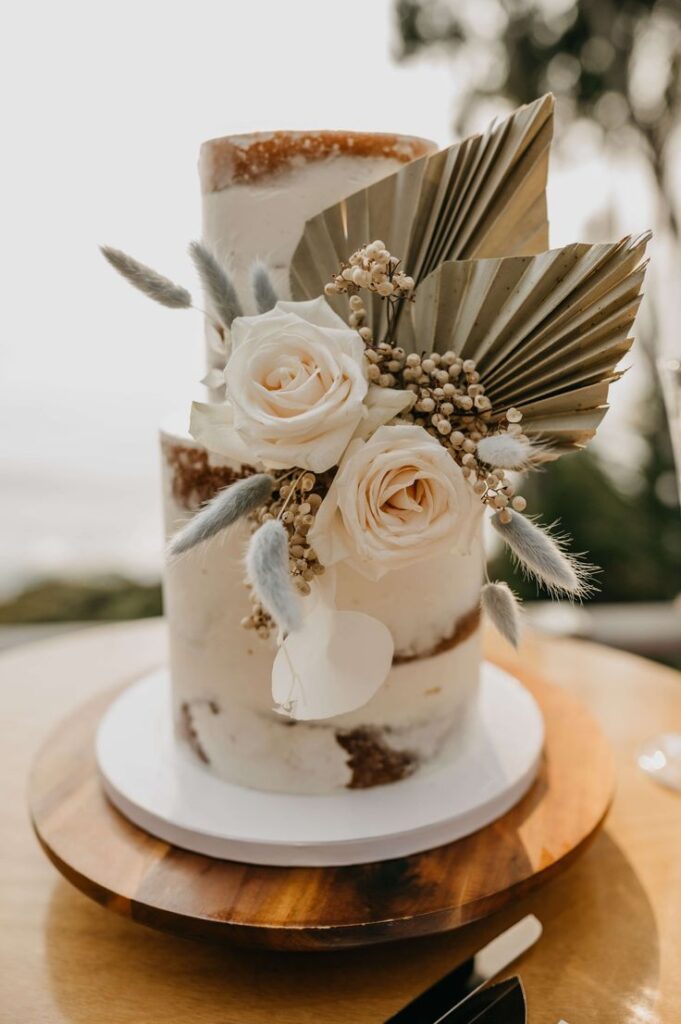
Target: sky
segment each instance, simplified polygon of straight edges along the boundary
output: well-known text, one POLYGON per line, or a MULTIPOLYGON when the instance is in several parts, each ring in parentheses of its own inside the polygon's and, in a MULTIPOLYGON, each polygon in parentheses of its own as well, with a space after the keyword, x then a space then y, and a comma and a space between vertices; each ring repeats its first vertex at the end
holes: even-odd
MULTIPOLYGON (((204 139, 237 132, 282 128, 351 128, 414 133, 446 144, 451 141, 451 113, 457 85, 445 61, 394 64, 391 0, 347 0, 340 6, 317 0, 171 3, 154 0, 97 4, 64 0, 59 4, 27 1, 13 7, 0 43, 0 86, 5 99, 3 181, 0 202, 3 297, 0 308, 0 592, 26 579, 55 572, 112 569, 152 577, 161 561, 161 519, 157 427, 165 417, 187 407, 202 375, 202 325, 194 312, 161 309, 127 287, 106 265, 96 250, 100 242, 123 248, 180 282, 195 285, 185 246, 199 234, 198 146, 204 139)), ((573 240, 611 189, 616 173, 577 153, 570 167, 552 171, 549 201, 552 246, 573 240)), ((638 197, 630 206, 628 230, 642 230, 650 214, 641 184, 629 171, 622 193, 638 197)), ((626 383, 612 421, 619 423, 627 404, 626 383)))

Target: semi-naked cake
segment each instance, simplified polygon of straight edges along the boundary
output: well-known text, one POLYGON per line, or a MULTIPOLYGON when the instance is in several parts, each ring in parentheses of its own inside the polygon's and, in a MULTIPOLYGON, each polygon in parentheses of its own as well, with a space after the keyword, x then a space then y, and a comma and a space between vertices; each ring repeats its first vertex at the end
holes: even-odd
MULTIPOLYGON (((252 608, 243 583, 243 560, 249 529, 241 524, 207 552, 201 547, 187 553, 166 573, 164 595, 170 634, 170 669, 179 734, 211 769, 224 777, 259 788, 307 792, 376 785, 404 778, 430 759, 459 720, 478 683, 480 660, 479 622, 482 557, 479 544, 470 555, 437 557, 421 564, 417 581, 407 569, 389 573, 374 583, 345 565, 338 568, 337 607, 365 611, 387 624, 395 643, 393 666, 383 686, 364 708, 319 722, 294 722, 274 712, 271 688, 272 665, 277 648, 273 636, 264 642, 240 625, 252 608), (444 578, 456 580, 456 587, 442 588, 444 578)), ((203 202, 203 239, 229 266, 236 286, 248 300, 250 267, 255 259, 266 259, 279 295, 288 300, 290 263, 306 221, 321 210, 435 148, 421 139, 386 135, 326 132, 276 133, 215 140, 202 146, 200 167, 203 202)), ((162 432, 165 525, 168 537, 217 490, 257 468, 254 460, 244 463, 243 445, 229 457, 213 455, 186 434, 162 432)), ((211 366, 215 363, 214 346, 209 346, 211 366)))
MULTIPOLYGON (((536 521, 519 489, 522 473, 587 444, 604 414, 616 364, 627 350, 643 277, 646 236, 600 245, 576 244, 549 251, 545 191, 553 106, 549 95, 442 152, 418 137, 344 132, 272 132, 215 139, 202 147, 203 238, 190 248, 204 291, 208 397, 162 433, 164 508, 168 553, 164 592, 169 631, 173 710, 178 745, 209 772, 245 787, 292 793, 328 793, 393 784, 455 756, 478 702, 483 613, 512 644, 519 638, 518 600, 505 582, 488 579, 482 542, 483 515, 523 569, 551 592, 580 597, 589 590, 589 567, 566 552, 564 540, 536 521)), ((118 250, 104 249, 104 255, 131 283, 167 307, 193 307, 189 292, 118 250)))

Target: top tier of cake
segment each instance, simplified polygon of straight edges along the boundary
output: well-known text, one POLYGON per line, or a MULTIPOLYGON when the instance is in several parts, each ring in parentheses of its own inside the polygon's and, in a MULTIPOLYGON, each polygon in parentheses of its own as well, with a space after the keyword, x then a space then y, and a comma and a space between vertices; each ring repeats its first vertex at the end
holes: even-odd
POLYGON ((199 165, 203 208, 203 240, 229 270, 246 313, 256 312, 250 294, 250 274, 253 261, 261 258, 266 262, 280 298, 290 298, 289 265, 306 221, 320 211, 396 170, 401 165, 436 150, 435 144, 420 138, 388 134, 332 131, 278 131, 225 137, 205 142, 201 149, 199 165))

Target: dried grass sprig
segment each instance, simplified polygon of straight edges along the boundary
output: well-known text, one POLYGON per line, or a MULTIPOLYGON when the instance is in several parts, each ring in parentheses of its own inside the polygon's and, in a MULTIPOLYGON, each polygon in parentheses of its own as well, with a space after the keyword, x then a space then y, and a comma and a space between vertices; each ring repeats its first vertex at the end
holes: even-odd
POLYGON ((253 264, 252 271, 252 285, 257 308, 260 314, 267 312, 275 307, 278 300, 278 297, 275 289, 268 269, 263 262, 258 261, 253 264))
POLYGON ((565 548, 570 539, 564 535, 549 534, 550 528, 541 528, 536 522, 517 512, 513 512, 509 521, 504 523, 498 511, 491 519, 492 525, 510 549, 521 568, 540 583, 553 595, 565 594, 577 598, 583 598, 593 591, 592 579, 597 568, 566 552, 565 548))
POLYGON ((189 252, 201 280, 205 292, 211 301, 218 319, 224 327, 229 328, 235 318, 243 315, 241 306, 235 289, 230 279, 215 257, 202 243, 195 241, 189 245, 189 252))
POLYGON ((259 601, 285 634, 302 628, 302 612, 300 600, 295 590, 289 570, 289 551, 288 536, 282 523, 278 520, 268 520, 251 537, 246 556, 246 564, 247 576, 259 601))
POLYGON ((496 628, 514 647, 518 646, 521 626, 519 600, 505 582, 496 581, 488 583, 482 588, 481 599, 483 610, 496 628))
POLYGON ((190 521, 172 537, 168 547, 169 557, 177 557, 226 529, 255 509, 262 505, 270 498, 274 485, 274 479, 267 474, 255 474, 229 486, 218 493, 214 498, 198 511, 190 521))
POLYGON ((537 449, 529 440, 517 437, 509 433, 498 433, 485 436, 477 443, 477 455, 482 462, 495 468, 500 468, 506 470, 520 470, 528 468, 532 463, 537 449))
POLYGON ((121 251, 108 246, 100 246, 100 250, 107 261, 133 286, 155 301, 169 308, 191 308, 193 299, 188 291, 127 254, 121 251))

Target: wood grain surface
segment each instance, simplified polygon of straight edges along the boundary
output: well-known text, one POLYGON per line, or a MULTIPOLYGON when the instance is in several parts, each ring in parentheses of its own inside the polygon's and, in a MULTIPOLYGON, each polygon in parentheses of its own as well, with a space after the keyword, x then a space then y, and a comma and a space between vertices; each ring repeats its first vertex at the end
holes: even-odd
MULTIPOLYGON (((530 894, 518 896, 498 913, 450 933, 362 949, 290 954, 201 943, 139 927, 121 915, 108 914, 65 882, 46 861, 32 835, 26 809, 26 781, 32 759, 57 722, 124 679, 130 679, 158 665, 164 657, 165 633, 160 622, 104 628, 6 653, 0 659, 4 728, 0 756, 5 781, 0 852, 0 1022, 146 1022, 244 1024, 275 1019, 282 1024, 378 1022, 507 924, 531 910, 544 921, 543 940, 518 965, 528 997, 530 1024, 554 1024, 562 1017, 571 1022, 675 1022, 681 1019, 681 977, 678 967, 681 948, 681 799, 640 775, 633 756, 641 741, 661 729, 681 729, 681 681, 678 674, 640 659, 583 643, 529 638, 520 656, 533 672, 564 687, 589 705, 615 750, 619 788, 605 828, 569 869, 530 894)), ((516 672, 515 656, 499 649, 491 652, 504 667, 516 672)), ((518 857, 533 849, 531 831, 518 841, 518 857)), ((370 907, 371 895, 366 888, 353 898, 370 907)), ((112 842, 103 856, 115 861, 119 847, 112 842)), ((155 841, 149 840, 149 859, 156 859, 155 841)), ((399 874, 385 885, 399 887, 399 874)))
POLYGON ((33 823, 44 849, 61 872, 81 890, 104 905, 139 922, 181 934, 286 950, 341 948, 421 936, 457 927, 496 911, 570 863, 603 821, 615 785, 611 751, 601 732, 582 704, 561 688, 547 684, 523 667, 523 679, 542 709, 547 735, 539 776, 525 798, 496 822, 457 842, 418 854, 366 865, 332 868, 282 868, 255 866, 193 854, 158 840, 130 823, 103 797, 93 751, 97 725, 113 694, 96 697, 58 726, 39 752, 30 775, 29 802, 33 823))

